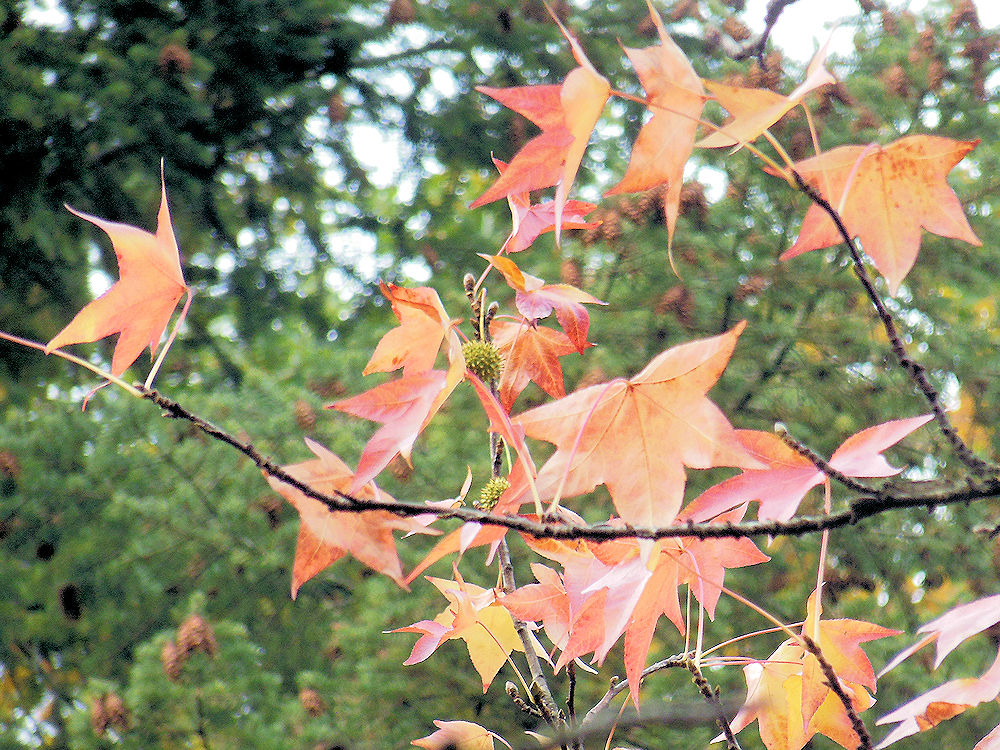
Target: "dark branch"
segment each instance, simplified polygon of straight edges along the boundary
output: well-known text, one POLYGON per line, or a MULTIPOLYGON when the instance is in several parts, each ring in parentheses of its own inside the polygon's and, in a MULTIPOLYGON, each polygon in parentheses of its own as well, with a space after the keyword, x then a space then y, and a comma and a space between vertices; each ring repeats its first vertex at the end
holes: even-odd
POLYGON ((710 684, 706 679, 694 659, 689 658, 685 661, 685 666, 691 674, 693 681, 709 705, 715 713, 715 719, 717 724, 722 731, 727 743, 728 750, 742 750, 738 741, 727 718, 717 691, 710 684))
POLYGON ((893 317, 876 289, 850 233, 836 209, 814 188, 805 181, 794 169, 792 173, 799 189, 804 193, 830 217, 836 226, 851 255, 855 270, 884 327, 894 355, 929 403, 942 434, 962 462, 979 474, 997 473, 1000 467, 976 456, 957 433, 942 405, 939 393, 930 381, 925 368, 908 354, 893 317))
POLYGON ((405 517, 433 514, 440 517, 503 527, 538 538, 602 541, 618 539, 654 539, 692 537, 701 539, 770 536, 800 536, 849 526, 887 511, 923 507, 928 509, 1000 496, 1000 477, 971 477, 962 482, 948 482, 940 480, 909 482, 888 485, 850 501, 847 509, 830 515, 800 517, 787 521, 745 521, 737 523, 687 522, 658 527, 638 527, 601 524, 582 526, 547 520, 540 523, 517 515, 499 515, 469 507, 443 509, 419 503, 356 498, 346 493, 325 494, 298 480, 259 452, 253 445, 239 439, 192 413, 176 402, 155 391, 140 389, 145 397, 160 406, 168 417, 186 420, 204 433, 233 447, 251 459, 264 473, 290 485, 334 511, 358 512, 381 510, 405 517))
POLYGON ((860 742, 858 746, 859 750, 873 750, 871 738, 863 722, 854 707, 851 699, 844 690, 833 668, 823 655, 821 650, 812 638, 802 634, 801 639, 807 651, 817 659, 826 679, 828 685, 842 703, 860 742))
POLYGON ((763 67, 764 63, 763 56, 771 33, 781 14, 786 7, 796 2, 798 0, 769 0, 764 20, 765 25, 760 37, 756 40, 744 46, 742 50, 735 55, 735 60, 742 60, 754 57, 763 67))

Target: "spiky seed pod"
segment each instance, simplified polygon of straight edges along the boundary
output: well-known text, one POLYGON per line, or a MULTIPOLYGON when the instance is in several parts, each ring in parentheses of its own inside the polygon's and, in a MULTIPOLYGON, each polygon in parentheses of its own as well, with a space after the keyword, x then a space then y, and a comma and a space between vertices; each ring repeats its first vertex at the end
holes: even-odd
POLYGON ((806 130, 797 130, 791 136, 789 141, 788 152, 791 157, 794 161, 802 160, 808 156, 812 148, 812 139, 810 133, 806 130))
POLYGON ((315 689, 309 688, 305 688, 300 691, 299 696, 300 703, 309 716, 316 717, 322 714, 326 709, 325 703, 320 695, 315 689))
POLYGON ((310 430, 316 425, 316 415, 310 404, 301 398, 294 403, 294 411, 296 422, 300 429, 305 430, 310 430))
POLYGON ((503 355, 493 344, 481 341, 469 341, 464 344, 462 349, 467 368, 485 383, 499 378, 503 371, 504 361, 503 355))
POLYGON ((749 27, 741 21, 736 16, 729 16, 724 21, 722 25, 722 31, 735 41, 739 42, 750 38, 751 34, 749 27))
POLYGON ((746 81, 746 86, 752 88, 760 88, 764 87, 765 74, 760 65, 755 61, 751 63, 745 77, 746 81))
POLYGON ((405 24, 413 22, 416 17, 416 11, 412 0, 392 0, 384 19, 385 24, 390 27, 400 24, 405 24))
POLYGON ((176 682, 180 679, 181 671, 184 662, 186 658, 186 654, 179 649, 173 640, 168 640, 162 648, 160 657, 164 672, 167 677, 170 681, 176 682))
POLYGON ((198 614, 190 614, 181 624, 178 629, 176 641, 177 648, 186 655, 199 651, 209 656, 215 656, 218 650, 218 645, 211 625, 198 614))
POLYGON ((692 294, 684 285, 678 284, 667 290, 661 297, 653 311, 660 314, 672 313, 681 325, 689 329, 693 323, 693 317, 694 299, 692 294))
POLYGON ((480 492, 480 496, 478 501, 474 503, 475 507, 487 511, 492 510, 496 505, 504 491, 510 486, 509 480, 505 477, 492 477, 483 487, 480 492))

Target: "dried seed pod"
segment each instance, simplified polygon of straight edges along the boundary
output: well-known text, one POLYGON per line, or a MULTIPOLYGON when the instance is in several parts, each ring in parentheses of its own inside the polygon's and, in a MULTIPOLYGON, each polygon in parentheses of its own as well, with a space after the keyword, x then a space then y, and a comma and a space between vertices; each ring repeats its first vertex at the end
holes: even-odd
POLYGON ((882 82, 887 92, 897 97, 904 98, 908 96, 910 89, 910 81, 903 67, 899 64, 895 64, 886 69, 880 76, 882 82))
POLYGON ((681 215, 685 215, 699 223, 704 223, 707 217, 708 207, 704 185, 696 181, 689 181, 682 185, 679 198, 679 211, 681 215))
POLYGON ((212 626, 198 614, 191 614, 179 626, 176 639, 177 648, 186 655, 199 651, 209 656, 215 656, 218 651, 218 646, 212 626))
POLYGON ((953 0, 953 11, 949 16, 947 22, 947 28, 949 32, 954 32, 960 29, 964 26, 968 26, 973 31, 978 32, 981 28, 977 11, 973 0, 953 0))
POLYGON ((308 715, 316 717, 322 714, 326 709, 326 705, 318 691, 311 688, 305 688, 300 691, 299 696, 300 703, 308 715))
POLYGON ((129 724, 127 710, 121 697, 112 691, 104 696, 103 703, 104 711, 107 721, 107 726, 111 727, 120 731, 124 731, 128 729, 129 724))
POLYGON ((316 425, 316 414, 308 402, 302 399, 298 399, 295 403, 293 408, 297 425, 303 430, 310 430, 316 425))
POLYGON ((416 17, 416 10, 412 0, 392 0, 384 18, 384 22, 386 26, 391 27, 400 24, 407 24, 413 22, 416 17))
POLYGON ((659 316, 672 312, 680 324, 687 328, 691 327, 693 323, 693 316, 694 300, 693 296, 686 286, 679 284, 667 290, 660 298, 654 310, 659 316))
POLYGON ((927 75, 927 84, 929 89, 933 91, 939 90, 947 75, 947 67, 940 59, 934 58, 928 66, 927 75))
POLYGON ((739 42, 750 38, 751 32, 748 26, 735 16, 729 16, 724 21, 722 25, 722 31, 735 41, 739 42))
POLYGON ((181 671, 183 664, 186 659, 186 654, 179 649, 173 640, 168 640, 164 645, 161 651, 160 657, 164 672, 169 680, 175 682, 180 679, 181 671))
POLYGON ((574 258, 567 258, 563 260, 560 269, 560 278, 562 282, 579 288, 583 282, 583 276, 581 267, 579 261, 574 258))

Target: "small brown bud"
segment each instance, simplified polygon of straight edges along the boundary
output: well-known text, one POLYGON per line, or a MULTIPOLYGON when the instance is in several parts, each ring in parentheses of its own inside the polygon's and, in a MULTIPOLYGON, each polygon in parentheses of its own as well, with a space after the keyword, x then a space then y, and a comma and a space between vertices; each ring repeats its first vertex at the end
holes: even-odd
POLYGON ((329 122, 333 125, 346 121, 349 115, 349 111, 340 93, 334 92, 329 98, 327 106, 327 115, 329 122))

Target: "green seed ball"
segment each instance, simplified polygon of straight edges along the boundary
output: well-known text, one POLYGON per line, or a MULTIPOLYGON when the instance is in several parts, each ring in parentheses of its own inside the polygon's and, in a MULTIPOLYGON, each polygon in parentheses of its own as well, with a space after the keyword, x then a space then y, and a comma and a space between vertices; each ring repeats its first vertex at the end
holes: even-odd
POLYGON ((477 508, 488 511, 493 509, 496 505, 504 491, 510 486, 509 480, 505 477, 493 477, 484 485, 480 492, 480 499, 474 504, 477 508))
POLYGON ((503 356, 493 344, 480 341, 469 341, 463 345, 463 354, 465 358, 467 368, 479 378, 486 382, 499 379, 503 371, 504 361, 503 356))

